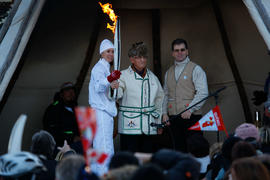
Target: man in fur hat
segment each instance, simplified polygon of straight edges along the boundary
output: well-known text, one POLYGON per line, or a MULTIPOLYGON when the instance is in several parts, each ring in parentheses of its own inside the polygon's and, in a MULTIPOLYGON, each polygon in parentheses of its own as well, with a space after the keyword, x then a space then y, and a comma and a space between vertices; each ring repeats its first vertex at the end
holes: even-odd
POLYGON ((158 79, 147 67, 147 50, 146 45, 142 42, 134 43, 127 53, 132 64, 126 69, 121 72, 122 74, 119 80, 118 96, 119 100, 118 133, 120 133, 120 142, 121 150, 124 150, 134 152, 138 151, 141 152, 152 152, 154 147, 152 141, 153 135, 157 135, 158 131, 156 127, 151 127, 150 124, 153 123, 161 123, 162 104, 164 95, 163 90, 160 83, 158 79))

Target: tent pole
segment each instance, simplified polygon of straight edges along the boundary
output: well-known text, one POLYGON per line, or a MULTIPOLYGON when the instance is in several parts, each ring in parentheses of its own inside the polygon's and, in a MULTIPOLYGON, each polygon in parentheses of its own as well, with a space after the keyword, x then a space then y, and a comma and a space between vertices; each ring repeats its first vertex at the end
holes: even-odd
POLYGON ((210 0, 212 1, 212 5, 216 19, 221 36, 225 52, 234 77, 236 82, 236 84, 238 91, 242 104, 246 121, 246 122, 250 123, 254 122, 252 120, 252 114, 250 110, 250 109, 246 92, 238 69, 232 51, 227 33, 225 27, 220 8, 218 2, 218 0, 210 0))
POLYGON ((79 95, 81 90, 86 76, 90 66, 93 56, 97 42, 100 29, 100 13, 97 13, 93 30, 89 40, 89 43, 85 57, 85 58, 78 76, 77 77, 75 85, 77 93, 77 98, 79 95))
POLYGON ((162 85, 162 72, 161 68, 160 47, 160 10, 158 9, 153 9, 152 12, 152 30, 153 48, 153 59, 154 73, 158 78, 162 85))

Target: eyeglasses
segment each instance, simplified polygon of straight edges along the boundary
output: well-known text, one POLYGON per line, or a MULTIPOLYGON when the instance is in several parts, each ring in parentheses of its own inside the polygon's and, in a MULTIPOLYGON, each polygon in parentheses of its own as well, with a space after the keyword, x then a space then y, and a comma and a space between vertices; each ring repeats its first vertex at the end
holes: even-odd
POLYGON ((182 52, 186 51, 186 48, 183 48, 179 49, 174 49, 174 52, 182 52))
POLYGON ((136 42, 135 45, 137 46, 143 44, 142 40, 141 42, 136 42))

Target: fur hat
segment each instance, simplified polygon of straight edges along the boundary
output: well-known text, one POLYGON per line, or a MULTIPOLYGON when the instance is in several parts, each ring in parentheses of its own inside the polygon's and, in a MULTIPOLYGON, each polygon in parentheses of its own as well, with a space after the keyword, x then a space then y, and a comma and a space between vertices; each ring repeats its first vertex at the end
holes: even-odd
POLYGON ((113 43, 109 40, 107 39, 105 39, 101 42, 100 47, 100 54, 103 54, 101 53, 108 49, 114 48, 114 47, 113 43))
POLYGON ((259 132, 255 125, 248 123, 244 123, 242 124, 235 129, 235 135, 238 137, 242 138, 244 140, 249 137, 252 137, 255 138, 258 142, 260 137, 259 135, 259 132))

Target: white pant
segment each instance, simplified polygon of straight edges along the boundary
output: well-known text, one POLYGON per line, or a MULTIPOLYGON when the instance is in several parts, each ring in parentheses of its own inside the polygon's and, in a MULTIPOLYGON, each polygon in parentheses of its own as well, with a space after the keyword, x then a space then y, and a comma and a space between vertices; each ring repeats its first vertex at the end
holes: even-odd
POLYGON ((113 134, 114 121, 112 116, 111 116, 107 113, 106 112, 101 110, 95 109, 96 111, 97 128, 97 132, 93 142, 93 148, 101 152, 107 153, 110 156, 105 160, 106 161, 102 164, 95 163, 91 164, 91 170, 100 176, 108 172, 108 167, 111 157, 114 153, 113 134))

